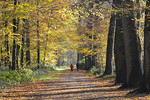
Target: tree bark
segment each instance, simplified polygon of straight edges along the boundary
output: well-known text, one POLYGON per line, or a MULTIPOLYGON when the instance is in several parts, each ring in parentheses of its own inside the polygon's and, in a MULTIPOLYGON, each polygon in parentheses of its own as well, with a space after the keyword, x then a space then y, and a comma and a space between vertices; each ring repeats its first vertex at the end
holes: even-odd
MULTIPOLYGON (((124 38, 125 52, 127 68, 127 82, 123 85, 126 87, 137 87, 139 84, 142 78, 142 73, 140 59, 140 54, 138 44, 136 28, 135 21, 135 17, 133 11, 127 11, 129 12, 124 12, 124 16, 123 14, 122 18, 123 32, 124 38)), ((133 8, 133 2, 129 1, 128 2, 127 4, 130 4, 130 7, 128 8, 133 8)))
MULTIPOLYGON (((40 40, 39 29, 39 20, 37 18, 37 39, 38 37, 37 44, 37 67, 39 70, 40 66, 40 42, 39 38, 40 40)), ((39 0, 37 0, 37 6, 39 6, 39 0)), ((39 9, 37 12, 37 16, 39 16, 39 9)))
POLYGON ((116 30, 115 35, 114 50, 115 63, 116 71, 116 83, 125 83, 126 81, 126 72, 127 74, 126 69, 126 64, 125 55, 124 42, 123 35, 122 24, 122 20, 120 15, 122 14, 118 12, 116 16, 117 17, 116 20, 116 30))
POLYGON ((38 39, 37 44, 37 65, 38 63, 37 67, 39 70, 40 66, 40 46, 39 33, 39 21, 37 21, 37 35, 38 39))
POLYGON ((47 48, 48 42, 47 44, 48 40, 48 33, 46 36, 46 42, 45 46, 44 57, 43 64, 45 67, 46 57, 47 52, 47 48))
MULTIPOLYGON (((150 20, 149 22, 150 18, 150 10, 148 9, 146 9, 145 14, 145 21, 144 36, 144 63, 143 67, 144 71, 143 80, 140 82, 142 83, 140 87, 140 92, 150 92, 150 79, 149 81, 150 77, 150 20)), ((147 2, 147 7, 149 7, 150 6, 150 2, 147 2)))
POLYGON ((105 70, 104 75, 107 75, 112 74, 112 70, 113 64, 112 60, 113 52, 113 46, 114 36, 116 25, 116 16, 113 14, 111 14, 110 23, 108 36, 107 43, 107 47, 106 62, 106 66, 105 70))
POLYGON ((26 18, 25 21, 25 26, 26 40, 26 49, 27 47, 26 56, 26 60, 27 66, 29 66, 31 62, 30 53, 30 33, 29 26, 29 22, 26 18))
POLYGON ((88 56, 85 56, 85 70, 87 70, 88 66, 88 56))
POLYGON ((16 68, 19 69, 19 55, 20 47, 17 43, 16 47, 17 45, 16 50, 16 68))
MULTIPOLYGON (((12 70, 15 70, 16 68, 16 41, 17 40, 13 39, 13 45, 12 58, 12 70)), ((16 28, 16 19, 14 17, 13 22, 13 26, 14 24, 13 28, 13 32, 16 33, 17 29, 16 28)), ((15 1, 17 0, 13 0, 15 1)), ((14 35, 14 37, 15 37, 15 36, 14 35)))
POLYGON ((23 23, 24 21, 23 25, 23 29, 22 38, 22 42, 21 55, 21 59, 20 60, 22 68, 24 68, 24 53, 25 41, 26 28, 26 19, 23 19, 23 23))
POLYGON ((88 58, 87 62, 88 60, 87 64, 87 66, 86 70, 89 71, 90 71, 90 70, 92 67, 92 56, 90 55, 89 54, 87 58, 88 58))
MULTIPOLYGON (((19 57, 20 49, 20 45, 18 44, 16 44, 16 68, 19 69, 19 57)), ((16 31, 20 30, 19 29, 19 19, 17 19, 17 23, 16 24, 17 30, 16 31)))

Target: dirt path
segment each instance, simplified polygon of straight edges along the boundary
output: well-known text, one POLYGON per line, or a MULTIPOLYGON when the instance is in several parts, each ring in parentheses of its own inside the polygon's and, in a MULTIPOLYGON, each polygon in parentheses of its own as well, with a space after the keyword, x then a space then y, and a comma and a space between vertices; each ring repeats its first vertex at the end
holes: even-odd
POLYGON ((83 71, 78 72, 75 70, 72 72, 69 71, 71 70, 65 70, 61 76, 60 75, 60 79, 54 80, 36 81, 38 82, 24 84, 19 86, 8 89, 6 92, 0 95, 4 95, 3 96, 2 100, 10 100, 14 99, 23 100, 127 100, 132 99, 130 100, 137 99, 142 100, 142 96, 141 99, 138 97, 126 97, 127 92, 129 92, 129 90, 120 90, 116 89, 120 86, 110 86, 113 84, 112 80, 105 80, 98 78, 94 78, 94 76, 86 75, 88 74, 83 73, 83 71))

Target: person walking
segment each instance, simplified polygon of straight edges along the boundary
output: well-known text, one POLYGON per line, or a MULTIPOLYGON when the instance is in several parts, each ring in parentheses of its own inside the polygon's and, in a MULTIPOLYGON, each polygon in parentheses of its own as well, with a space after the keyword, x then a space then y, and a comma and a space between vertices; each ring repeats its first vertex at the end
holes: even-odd
POLYGON ((70 65, 71 71, 73 71, 73 66, 74 68, 73 64, 70 65))
POLYGON ((78 61, 76 65, 77 71, 79 71, 79 65, 78 61))

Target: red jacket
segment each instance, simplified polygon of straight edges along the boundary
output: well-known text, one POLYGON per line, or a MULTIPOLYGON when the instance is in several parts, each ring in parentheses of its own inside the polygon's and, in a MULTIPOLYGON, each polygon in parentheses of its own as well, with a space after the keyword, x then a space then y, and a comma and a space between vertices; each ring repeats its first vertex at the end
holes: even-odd
POLYGON ((74 67, 72 63, 70 66, 70 68, 73 68, 74 67))

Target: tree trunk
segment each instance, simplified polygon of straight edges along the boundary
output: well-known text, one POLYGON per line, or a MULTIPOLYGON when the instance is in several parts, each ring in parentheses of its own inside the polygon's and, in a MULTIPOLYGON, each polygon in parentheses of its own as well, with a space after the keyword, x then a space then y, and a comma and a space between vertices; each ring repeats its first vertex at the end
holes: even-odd
MULTIPOLYGON (((135 21, 134 13, 130 11, 126 12, 128 13, 124 12, 125 13, 122 17, 123 33, 124 37, 125 53, 126 58, 127 70, 127 81, 124 85, 126 86, 124 87, 136 87, 138 86, 140 81, 141 81, 142 75, 140 60, 140 54, 138 44, 137 35, 135 21)), ((130 3, 130 7, 133 8, 133 2, 128 2, 129 5, 130 3)))
POLYGON ((30 33, 29 26, 29 22, 26 18, 25 21, 25 26, 26 40, 26 49, 27 47, 26 56, 26 60, 27 66, 29 66, 31 62, 30 53, 30 33))
MULTIPOLYGON (((16 70, 16 41, 17 40, 13 39, 13 45, 12 58, 12 70, 16 70)), ((17 26, 16 28, 17 24, 17 21, 15 17, 13 20, 13 26, 14 24, 13 29, 13 33, 16 33, 17 31, 17 26)), ((14 6, 18 5, 17 4, 17 0, 14 0, 14 6)), ((16 10, 16 7, 14 7, 14 10, 16 10)), ((14 39, 16 36, 17 35, 14 35, 14 39)))
MULTIPOLYGON (((15 70, 16 68, 16 41, 17 40, 13 39, 13 45, 12 58, 12 70, 15 70)), ((13 28, 13 32, 16 33, 17 30, 16 25, 16 19, 14 17, 13 22, 13 26, 14 24, 13 28)), ((17 0, 13 0, 15 1, 17 0)), ((14 35, 14 37, 15 37, 15 36, 14 35)))
POLYGON ((90 70, 92 67, 92 56, 90 55, 88 55, 88 58, 87 62, 88 60, 87 65, 87 69, 85 70, 89 71, 90 71, 90 70))
MULTIPOLYGON (((144 71, 143 80, 141 81, 142 83, 140 87, 140 92, 149 92, 150 90, 150 79, 149 81, 150 77, 150 20, 149 22, 150 18, 149 15, 150 17, 150 10, 148 9, 146 9, 145 14, 145 22, 144 37, 144 63, 143 68, 144 66, 144 71)), ((149 7, 150 6, 150 2, 147 2, 147 7, 149 7)))
POLYGON ((16 68, 19 69, 19 55, 20 47, 17 43, 16 52, 16 68))
MULTIPOLYGON (((19 58, 20 46, 19 44, 16 44, 16 68, 19 69, 19 58)), ((17 19, 17 23, 16 24, 17 30, 16 31, 20 30, 19 29, 19 19, 17 19)))
MULTIPOLYGON (((6 31, 8 24, 8 20, 4 18, 4 23, 3 23, 5 28, 4 33, 5 31, 5 38, 4 36, 5 40, 4 44, 5 52, 6 52, 5 56, 3 56, 0 58, 4 60, 5 67, 7 67, 8 66, 11 71, 10 65, 11 65, 9 61, 10 61, 10 57, 9 48, 9 42, 8 37, 9 33, 6 31)), ((3 11, 2 13, 2 17, 8 16, 7 15, 7 11, 3 11)), ((7 8, 7 4, 4 4, 2 8, 6 9, 7 8)), ((1 51, 3 51, 2 48, 1 46, 1 51)), ((6 2, 6 0, 2 0, 5 2, 6 2)), ((1 64, 3 63, 1 62, 0 62, 1 64)), ((2 42, 2 44, 3 44, 3 43, 2 42)), ((2 60, 1 59, 1 61, 2 61, 2 60)))
POLYGON ((85 70, 87 70, 88 66, 88 56, 85 56, 85 70))
POLYGON ((115 63, 116 71, 116 83, 125 83, 126 81, 126 72, 127 74, 126 69, 126 64, 125 55, 124 42, 123 35, 122 24, 122 20, 120 14, 121 16, 121 13, 117 13, 116 18, 117 16, 116 21, 116 30, 115 35, 114 50, 115 63))
POLYGON ((111 14, 110 23, 108 36, 107 43, 107 49, 106 62, 106 66, 105 70, 104 75, 107 75, 112 74, 112 70, 113 64, 112 60, 113 52, 113 46, 114 36, 116 25, 116 16, 113 14, 111 14))
POLYGON ((15 70, 16 68, 16 40, 14 38, 13 42, 13 46, 12 57, 12 70, 15 70))
MULTIPOLYGON (((9 68, 9 70, 11 70, 11 66, 10 57, 9 44, 8 35, 10 34, 6 33, 5 38, 5 47, 6 49, 5 50, 7 54, 5 58, 5 66, 8 66, 9 68)), ((5 27, 7 27, 8 22, 6 20, 5 23, 5 27)))
MULTIPOLYGON (((6 53, 5 60, 5 67, 8 66, 10 70, 10 65, 11 65, 9 61, 10 61, 9 47, 9 42, 8 37, 9 33, 8 32, 7 33, 5 29, 5 50, 7 54, 6 53)), ((5 18, 4 26, 7 30, 8 22, 5 18)), ((5 10, 4 15, 5 16, 7 16, 7 12, 5 10)), ((8 6, 5 4, 4 7, 5 8, 8 6)), ((5 2, 7 1, 5 0, 4 0, 5 2)))
POLYGON ((21 55, 21 60, 20 58, 21 62, 20 60, 22 68, 24 68, 24 53, 25 41, 26 28, 26 19, 23 19, 23 23, 24 21, 23 25, 23 29, 22 38, 22 42, 21 55))
POLYGON ((44 57, 43 64, 45 67, 46 56, 47 52, 47 48, 48 42, 47 44, 48 40, 48 33, 46 36, 46 42, 45 46, 44 57))
POLYGON ((38 63, 37 67, 39 70, 40 66, 40 47, 39 34, 39 21, 37 21, 37 35, 38 39, 37 44, 37 65, 38 63))
MULTIPOLYGON (((37 19, 37 38, 38 38, 38 40, 37 40, 37 64, 38 64, 37 67, 39 69, 40 68, 40 40, 39 39, 40 39, 40 35, 39 35, 39 20, 37 19)), ((39 0, 37 0, 37 6, 39 6, 39 0)), ((37 11, 37 16, 39 16, 39 10, 37 11)), ((39 9, 39 8, 38 9, 39 9)))

